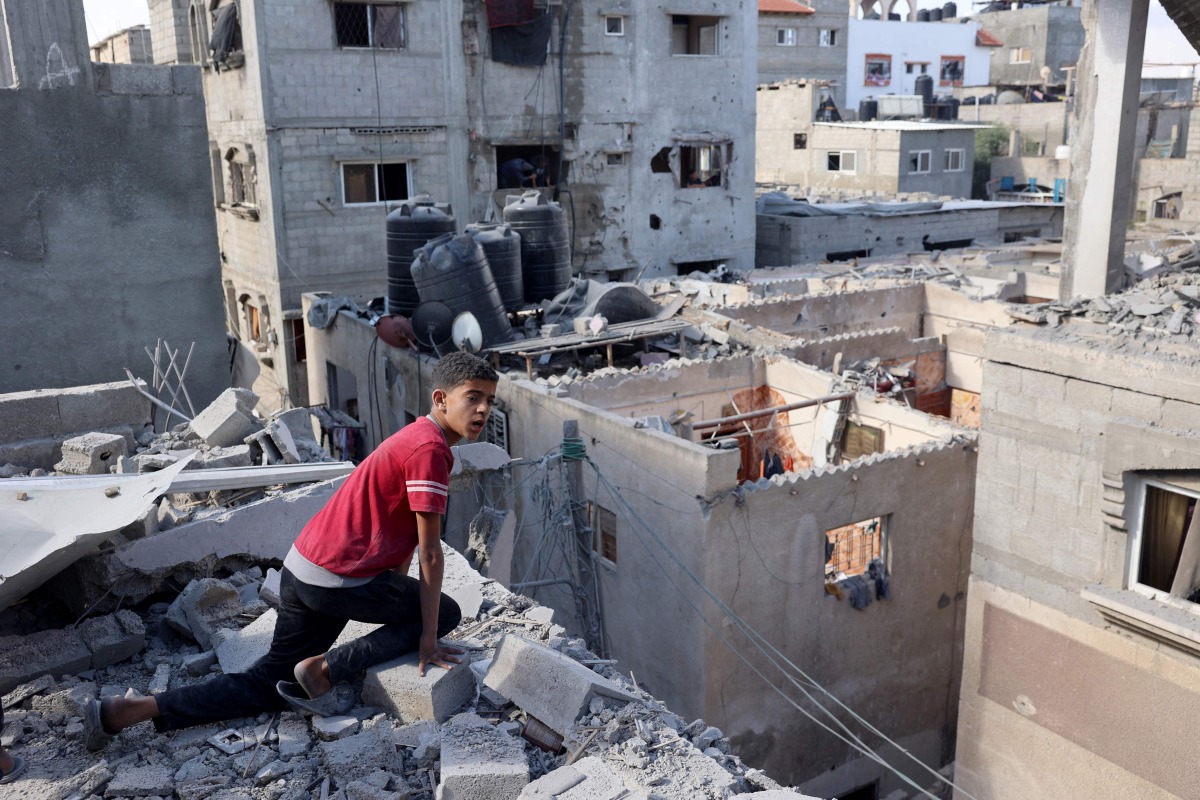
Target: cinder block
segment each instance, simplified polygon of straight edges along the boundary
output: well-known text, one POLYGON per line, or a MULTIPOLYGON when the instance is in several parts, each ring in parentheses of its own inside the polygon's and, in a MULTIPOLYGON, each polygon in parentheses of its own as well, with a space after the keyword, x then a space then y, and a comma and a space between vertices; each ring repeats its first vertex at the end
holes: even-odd
POLYGON ((508 633, 500 643, 484 681, 485 686, 493 689, 560 734, 565 734, 578 718, 587 711, 592 698, 605 697, 625 704, 637 699, 606 679, 571 658, 548 647, 508 633))
POLYGON ((401 773, 403 765, 391 740, 390 732, 386 730, 387 726, 378 725, 366 731, 334 741, 320 742, 319 747, 321 758, 328 772, 341 784, 364 779, 380 769, 391 772, 401 773))
POLYGON ((228 447, 213 448, 210 452, 198 454, 192 464, 197 468, 204 469, 216 469, 251 466, 250 445, 242 444, 228 447))
POLYGON ((129 797, 168 797, 174 793, 174 768, 170 766, 147 766, 145 767, 126 767, 119 769, 105 790, 105 798, 129 797))
POLYGON ((407 722, 418 720, 445 721, 475 696, 475 682, 468 663, 464 661, 447 670, 437 667, 428 667, 423 678, 418 673, 418 653, 413 653, 373 667, 366 671, 362 693, 363 704, 383 708, 407 722))
POLYGON ((63 629, 39 632, 34 634, 0 637, 0 693, 6 693, 18 686, 40 676, 49 674, 58 676, 77 673, 90 668, 92 653, 76 630, 63 629))
POLYGON ((91 668, 97 669, 121 662, 142 651, 145 645, 145 630, 141 617, 128 610, 122 609, 113 614, 86 620, 79 626, 78 633, 91 652, 91 668))
POLYGON ((242 444, 244 440, 262 428, 261 424, 252 412, 258 401, 258 396, 249 390, 238 388, 231 388, 226 390, 192 420, 191 425, 193 431, 211 446, 227 447, 242 444))
POLYGON ((92 432, 65 440, 62 445, 62 460, 54 466, 58 472, 70 474, 106 474, 110 472, 110 466, 116 465, 118 457, 128 456, 127 442, 122 435, 108 433, 92 432))
POLYGON ((182 633, 190 635, 205 649, 213 647, 212 635, 222 622, 240 613, 242 605, 236 588, 227 582, 211 578, 193 580, 172 604, 167 613, 167 622, 182 633), (180 613, 185 624, 180 626, 180 613))
POLYGON ((437 800, 507 800, 517 796, 529 782, 529 769, 522 742, 517 738, 498 730, 487 721, 470 712, 454 717, 441 727, 441 776, 436 795, 437 800))
POLYGON ((519 796, 519 800, 614 800, 628 796, 628 790, 621 779, 599 758, 589 756, 572 765, 561 767, 528 784, 519 796))

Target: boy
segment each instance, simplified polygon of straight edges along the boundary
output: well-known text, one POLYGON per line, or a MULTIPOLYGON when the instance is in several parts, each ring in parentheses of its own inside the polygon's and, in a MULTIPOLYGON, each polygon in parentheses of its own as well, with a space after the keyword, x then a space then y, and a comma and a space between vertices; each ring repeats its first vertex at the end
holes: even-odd
POLYGON ((429 665, 450 669, 463 651, 437 643, 458 625, 461 615, 456 603, 441 593, 443 558, 440 542, 440 517, 446 506, 452 444, 479 438, 494 402, 498 375, 485 360, 458 351, 441 359, 433 371, 432 412, 390 437, 355 469, 322 510, 306 525, 285 559, 281 576, 280 607, 270 651, 245 673, 227 674, 151 697, 92 700, 85 709, 88 749, 97 750, 125 726, 152 719, 159 732, 294 707, 324 716, 346 712, 354 701, 347 681, 366 668, 417 650, 421 676, 429 665), (348 620, 382 624, 369 635, 329 650, 348 620), (420 580, 406 577, 414 551, 420 564, 420 580))

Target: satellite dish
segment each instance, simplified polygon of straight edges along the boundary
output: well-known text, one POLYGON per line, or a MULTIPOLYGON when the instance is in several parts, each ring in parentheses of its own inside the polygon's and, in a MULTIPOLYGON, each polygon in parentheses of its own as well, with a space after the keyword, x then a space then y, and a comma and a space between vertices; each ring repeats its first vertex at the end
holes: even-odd
POLYGON ((442 348, 450 344, 452 340, 453 325, 455 318, 453 311, 443 303, 436 301, 428 301, 420 304, 415 310, 412 317, 412 326, 416 340, 432 350, 440 357, 442 348))
POLYGON ((375 322, 377 336, 388 345, 401 349, 410 349, 414 347, 416 340, 412 324, 408 318, 398 315, 391 315, 378 318, 375 322))
POLYGON ((455 318, 452 325, 452 339, 455 346, 460 350, 471 353, 477 353, 482 347, 483 340, 481 327, 473 313, 468 311, 458 314, 455 318))

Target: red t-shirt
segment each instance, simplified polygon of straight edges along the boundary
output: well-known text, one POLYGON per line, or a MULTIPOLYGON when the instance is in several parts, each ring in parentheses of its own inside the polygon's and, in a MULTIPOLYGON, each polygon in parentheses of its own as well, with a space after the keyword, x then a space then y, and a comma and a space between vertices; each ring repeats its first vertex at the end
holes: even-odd
POLYGON ((446 508, 449 476, 453 461, 453 455, 439 426, 427 417, 422 417, 388 438, 356 468, 324 507, 305 526, 295 543, 296 550, 310 562, 338 575, 351 578, 372 577, 402 564, 411 556, 418 542, 415 511, 444 514, 446 508))

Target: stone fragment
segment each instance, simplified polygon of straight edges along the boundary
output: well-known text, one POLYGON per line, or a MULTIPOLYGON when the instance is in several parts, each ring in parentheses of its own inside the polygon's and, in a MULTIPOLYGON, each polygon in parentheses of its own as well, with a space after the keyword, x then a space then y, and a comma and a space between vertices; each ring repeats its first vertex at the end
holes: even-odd
POLYGON ((248 437, 263 427, 253 413, 253 409, 259 400, 258 396, 249 390, 238 388, 231 388, 226 390, 192 420, 191 425, 192 431, 202 439, 211 447, 223 447, 239 445, 248 437))
POLYGON ((272 423, 266 427, 266 432, 270 437, 285 463, 291 464, 300 463, 301 459, 295 442, 287 426, 277 423, 272 423))
POLYGON ((290 758, 307 753, 312 743, 312 739, 309 733, 308 725, 301 719, 286 719, 279 722, 277 730, 279 754, 284 758, 290 758))
POLYGON ((429 733, 438 735, 439 729, 438 725, 432 721, 425 720, 400 727, 393 732, 394 745, 411 748, 415 748, 420 744, 422 736, 429 733))
POLYGON ((614 800, 629 796, 628 791, 621 779, 598 757, 589 756, 572 765, 561 767, 528 784, 519 796, 519 800, 614 800))
POLYGON ((101 789, 113 778, 113 773, 109 770, 106 762, 102 761, 90 766, 85 770, 67 779, 57 786, 58 796, 63 797, 78 797, 85 798, 100 794, 101 789))
POLYGON ((695 746, 702 751, 711 746, 724 735, 719 728, 709 726, 692 740, 695 746))
POLYGON ((58 683, 54 676, 47 674, 20 685, 5 694, 0 702, 0 707, 6 709, 14 707, 29 698, 39 694, 58 683))
POLYGON ((105 797, 170 797, 174 791, 174 770, 167 766, 147 766, 143 767, 121 767, 106 788, 105 797))
POLYGON ((364 678, 362 697, 363 703, 380 707, 405 720, 425 720, 444 721, 475 696, 475 682, 467 662, 463 661, 449 670, 438 667, 427 668, 424 678, 418 674, 418 653, 412 653, 403 657, 369 668, 364 678))
POLYGON ((547 625, 553 623, 554 609, 544 606, 536 606, 524 611, 524 617, 532 621, 542 623, 547 625))
POLYGON ((255 776, 256 785, 261 787, 273 782, 290 773, 296 766, 279 760, 275 760, 258 770, 255 776))
POLYGON ((58 675, 75 674, 90 667, 92 653, 76 630, 63 629, 44 631, 23 636, 19 635, 0 637, 0 692, 8 692, 22 684, 46 674, 58 675))
POLYGON ((174 505, 168 497, 164 497, 159 503, 157 517, 157 527, 161 530, 168 530, 188 521, 191 515, 189 510, 180 509, 174 505))
POLYGON ((137 614, 125 609, 121 609, 113 614, 92 618, 85 621, 78 627, 79 634, 92 653, 91 667, 97 669, 109 666, 125 660, 141 652, 145 645, 145 630, 143 622, 137 614))
POLYGON ((273 608, 278 608, 280 603, 280 595, 279 597, 281 575, 280 571, 274 568, 269 568, 263 582, 259 588, 259 598, 269 606, 273 608))
POLYGON ((209 737, 207 741, 215 747, 228 755, 234 755, 240 753, 253 743, 240 732, 234 729, 227 729, 209 737))
POLYGON ((319 746, 320 757, 330 775, 340 784, 363 779, 380 768, 390 772, 401 772, 402 760, 397 754, 389 732, 380 730, 382 726, 376 726, 366 731, 331 742, 321 742, 319 746))
POLYGON ((157 695, 167 691, 169 687, 170 679, 170 664, 163 663, 158 665, 147 689, 149 695, 157 695))
POLYGON ((199 453, 194 462, 196 467, 202 469, 219 469, 241 467, 247 467, 252 465, 251 454, 249 445, 240 444, 227 447, 215 447, 206 453, 199 453))
POLYGON ((198 676, 207 674, 217 662, 217 657, 215 651, 210 650, 204 652, 184 657, 183 662, 183 666, 190 674, 198 676))
POLYGON ((344 738, 357 733, 360 729, 362 723, 354 716, 335 716, 325 717, 313 716, 312 721, 312 727, 322 741, 331 741, 344 738))
POLYGON ((464 713, 451 718, 441 729, 441 775, 436 794, 437 800, 508 800, 517 796, 529 782, 529 768, 523 745, 520 741, 496 729, 487 721, 472 713, 464 713))
POLYGON ((82 475, 89 474, 108 474, 119 458, 128 455, 126 438, 118 434, 92 432, 65 440, 62 444, 62 460, 55 465, 55 470, 61 473, 82 475))
MULTIPOLYGON (((225 621, 241 613, 242 606, 237 590, 228 582, 210 578, 191 581, 172 606, 178 603, 186 622, 186 628, 180 632, 189 634, 204 648, 212 648, 212 633, 225 621)), ((167 616, 168 622, 175 628, 178 615, 169 610, 167 616)))
POLYGON ((586 714, 593 697, 606 697, 625 703, 637 699, 606 679, 569 657, 550 648, 513 634, 507 634, 501 641, 484 681, 486 686, 498 692, 559 734, 564 735, 581 715, 586 714))

